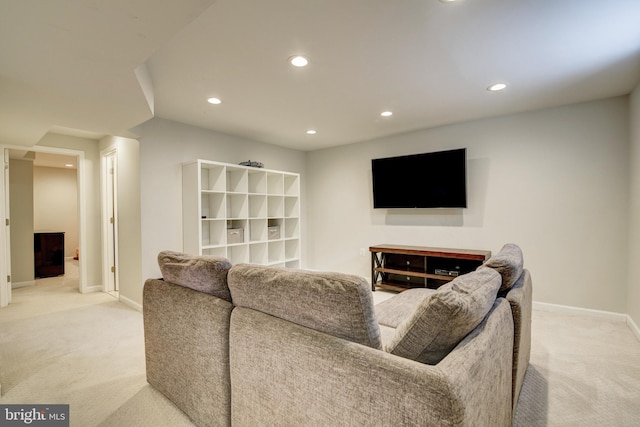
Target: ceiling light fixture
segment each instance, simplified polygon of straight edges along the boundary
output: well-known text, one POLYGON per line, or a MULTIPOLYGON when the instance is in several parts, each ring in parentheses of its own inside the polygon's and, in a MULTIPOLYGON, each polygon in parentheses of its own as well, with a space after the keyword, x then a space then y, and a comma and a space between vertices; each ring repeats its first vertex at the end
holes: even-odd
POLYGON ((64 165, 66 166, 65 167, 71 168, 75 166, 72 164, 68 163, 64 165))
POLYGON ((389 111, 385 111, 379 114, 383 117, 388 117, 393 115, 393 112, 389 111))
POLYGON ((303 56, 297 55, 299 56, 294 56, 290 57, 288 61, 292 65, 296 67, 304 67, 308 65, 309 63, 309 59, 303 56))
POLYGON ((507 87, 507 85, 503 83, 497 83, 492 85, 487 88, 488 91, 495 92, 503 90, 507 87))
POLYGON ((309 135, 313 135, 317 134, 317 131, 315 130, 309 129, 311 130, 307 130, 306 133, 309 135))
POLYGON ((216 105, 221 103, 221 100, 218 98, 212 97, 207 100, 210 104, 212 104, 216 105))

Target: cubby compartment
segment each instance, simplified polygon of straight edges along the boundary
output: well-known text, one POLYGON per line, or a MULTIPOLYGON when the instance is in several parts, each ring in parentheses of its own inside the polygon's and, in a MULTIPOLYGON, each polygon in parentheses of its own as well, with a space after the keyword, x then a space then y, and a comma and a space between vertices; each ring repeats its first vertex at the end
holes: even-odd
POLYGON ((283 194, 289 196, 293 196, 298 197, 299 193, 299 175, 283 175, 283 194))
POLYGON ((270 195, 267 199, 267 212, 269 218, 280 218, 284 216, 284 200, 282 196, 276 196, 270 195))
POLYGON ((292 239, 294 240, 286 240, 285 243, 285 258, 287 261, 290 260, 294 260, 299 258, 300 245, 298 240, 292 239))
POLYGON ((226 245, 226 220, 219 220, 205 219, 201 221, 202 233, 202 246, 205 247, 226 245))
POLYGON ((250 254, 249 245, 239 245, 235 246, 229 246, 227 252, 229 260, 232 264, 247 263, 250 261, 250 254))
POLYGON ((203 192, 201 195, 201 213, 200 217, 210 219, 220 219, 225 218, 225 194, 223 193, 203 192))
POLYGON ((284 198, 284 217, 299 217, 299 197, 292 197, 288 196, 284 198))
POLYGON ((295 260, 291 260, 286 262, 285 264, 285 268, 294 269, 300 269, 300 263, 299 259, 295 260))
POLYGON ((249 246, 250 256, 250 262, 256 264, 263 264, 263 265, 268 263, 268 256, 267 252, 268 248, 266 243, 254 243, 249 246))
POLYGON ((286 218, 284 228, 284 239, 295 239, 299 238, 299 218, 286 218))
POLYGON ((251 194, 266 194, 267 190, 267 184, 266 173, 262 171, 249 171, 248 176, 248 192, 251 194))
POLYGON ((259 242, 266 241, 268 236, 267 231, 267 219, 250 219, 249 222, 249 241, 254 242, 259 242))
POLYGON ((227 218, 237 219, 238 218, 248 218, 248 196, 245 194, 227 194, 227 218))
POLYGON ((227 220, 226 243, 228 245, 233 245, 245 243, 247 240, 247 220, 227 220))
POLYGON ((248 183, 247 172, 245 169, 241 169, 227 168, 226 177, 226 191, 234 193, 244 193, 248 192, 248 183))
POLYGON ((282 239, 283 235, 283 219, 269 219, 268 221, 267 236, 268 240, 277 240, 282 239))
POLYGON ((202 255, 219 257, 223 257, 227 258, 227 249, 224 245, 220 247, 210 248, 206 248, 202 250, 202 255))
POLYGON ((249 218, 267 218, 267 197, 264 195, 249 195, 249 218))
POLYGON ((284 262, 285 254, 284 241, 270 241, 268 244, 268 263, 271 264, 280 263, 284 262))
POLYGON ((268 194, 277 195, 282 195, 284 190, 283 191, 284 185, 283 176, 281 173, 277 173, 269 172, 267 175, 267 190, 268 194))
POLYGON ((215 191, 224 192, 226 188, 225 175, 225 167, 216 165, 203 166, 200 171, 201 183, 201 191, 215 191))

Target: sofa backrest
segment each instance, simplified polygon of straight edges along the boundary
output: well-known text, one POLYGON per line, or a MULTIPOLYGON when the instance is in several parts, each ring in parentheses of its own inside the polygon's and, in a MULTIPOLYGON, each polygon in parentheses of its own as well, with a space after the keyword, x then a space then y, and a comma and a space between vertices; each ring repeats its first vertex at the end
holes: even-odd
POLYGON ((505 297, 510 303, 514 326, 513 367, 512 378, 513 382, 512 393, 512 403, 515 410, 526 371, 530 360, 531 340, 532 302, 532 284, 530 272, 524 268, 523 254, 519 246, 513 243, 509 243, 504 245, 500 251, 486 262, 478 270, 490 268, 500 273, 502 280, 499 295, 505 297))
POLYGON ((230 403, 231 397, 231 388, 229 372, 229 328, 233 304, 217 297, 162 280, 147 279, 143 289, 143 314, 147 381, 185 413, 198 425, 229 426, 231 417, 230 403))
POLYGON ((492 268, 498 272, 502 278, 502 284, 500 288, 500 292, 505 292, 509 291, 520 277, 524 269, 523 256, 521 249, 518 245, 511 243, 506 243, 497 254, 493 256, 478 268, 492 268))
POLYGON ((158 263, 164 280, 171 283, 202 292, 207 293, 230 302, 231 298, 227 282, 227 274, 231 267, 231 262, 227 259, 223 257, 205 256, 196 256, 174 251, 163 251, 158 254, 158 263))
POLYGON ((227 276, 233 304, 237 306, 253 309, 291 322, 296 324, 377 349, 381 348, 380 330, 375 317, 370 287, 364 279, 357 276, 338 273, 285 269, 246 264, 239 264, 232 267, 227 276))

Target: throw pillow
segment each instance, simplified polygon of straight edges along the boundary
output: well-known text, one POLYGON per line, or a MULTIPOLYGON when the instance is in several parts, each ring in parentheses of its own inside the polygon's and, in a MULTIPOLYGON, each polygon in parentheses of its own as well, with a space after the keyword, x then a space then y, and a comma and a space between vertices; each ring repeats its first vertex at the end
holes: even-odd
POLYGON ((403 321, 398 327, 393 338, 384 346, 386 351, 396 355, 429 364, 437 364, 467 335, 480 324, 493 305, 501 282, 500 276, 495 270, 487 268, 463 275, 442 286, 417 306, 413 314, 403 321))
POLYGON ((164 280, 171 283, 212 295, 230 302, 231 298, 227 282, 227 274, 231 267, 231 262, 227 259, 222 257, 206 256, 194 256, 178 252, 170 251, 163 251, 158 254, 158 262, 164 280))

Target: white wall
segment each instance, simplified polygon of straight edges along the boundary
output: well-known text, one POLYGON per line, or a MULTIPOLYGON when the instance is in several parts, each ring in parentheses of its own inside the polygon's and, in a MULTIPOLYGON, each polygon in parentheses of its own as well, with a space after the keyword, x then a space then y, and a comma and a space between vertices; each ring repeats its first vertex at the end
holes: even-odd
POLYGON ((115 148, 117 159, 117 192, 118 250, 118 266, 117 273, 120 298, 126 300, 136 306, 142 306, 141 246, 141 229, 140 198, 139 141, 126 138, 109 136, 102 139, 99 145, 101 151, 110 148, 115 148))
POLYGON ((33 161, 29 160, 10 159, 10 176, 9 180, 10 190, 10 214, 11 224, 10 228, 11 250, 11 266, 12 286, 15 287, 34 283, 34 240, 33 236, 34 224, 33 173, 33 161))
POLYGON ((630 200, 629 247, 628 255, 629 259, 628 280, 628 298, 627 311, 637 326, 640 326, 640 278, 635 261, 640 260, 640 83, 632 93, 630 97, 630 127, 631 131, 630 138, 631 143, 630 158, 630 200))
POLYGON ((64 257, 73 257, 78 246, 78 198, 77 171, 73 169, 68 169, 34 166, 33 171, 33 231, 52 231, 65 233, 65 240, 64 257))
MULTIPOLYGON (((283 148, 161 119, 155 118, 132 130, 139 136, 140 146, 142 264, 142 278, 161 277, 157 263, 157 253, 163 250, 182 250, 182 193, 181 164, 198 158, 236 164, 246 160, 260 161, 269 169, 282 170, 301 174, 301 215, 303 219, 301 230, 301 238, 306 240, 305 208, 306 182, 305 170, 306 158, 303 152, 283 148)), ((302 263, 306 262, 304 248, 302 254, 302 263)))
POLYGON ((495 254, 505 242, 514 242, 521 246, 534 281, 534 298, 538 301, 626 313, 627 280, 628 162, 628 96, 471 122, 420 131, 347 146, 310 152, 307 159, 308 231, 308 264, 311 268, 340 271, 370 277, 369 256, 359 256, 360 249, 381 243, 492 250, 495 254), (374 158, 441 150, 466 146, 468 158, 468 208, 463 210, 372 210, 370 160, 374 158))

